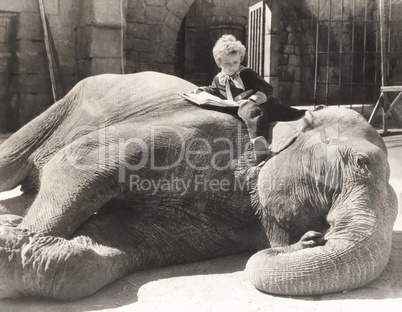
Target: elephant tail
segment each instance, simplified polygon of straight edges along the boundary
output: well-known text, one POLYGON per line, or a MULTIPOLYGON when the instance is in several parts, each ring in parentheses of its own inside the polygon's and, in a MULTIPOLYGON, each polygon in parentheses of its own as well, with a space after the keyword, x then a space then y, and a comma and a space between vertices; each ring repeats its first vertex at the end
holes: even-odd
POLYGON ((10 190, 19 185, 24 178, 28 176, 33 168, 33 163, 28 159, 32 154, 52 133, 55 128, 61 123, 65 116, 71 108, 69 104, 73 103, 72 102, 69 95, 54 104, 48 109, 21 128, 7 139, 4 143, 0 145, 0 192, 10 190))
POLYGON ((344 202, 333 206, 327 217, 330 227, 325 237, 325 245, 295 250, 288 247, 275 248, 263 250, 253 255, 249 260, 246 267, 246 272, 251 282, 257 289, 269 293, 284 295, 314 295, 338 292, 360 287, 367 284, 377 278, 384 269, 390 257, 392 240, 393 226, 397 212, 397 204, 395 192, 389 184, 385 183, 386 189, 374 186, 372 181, 371 185, 356 187, 350 192, 344 202))

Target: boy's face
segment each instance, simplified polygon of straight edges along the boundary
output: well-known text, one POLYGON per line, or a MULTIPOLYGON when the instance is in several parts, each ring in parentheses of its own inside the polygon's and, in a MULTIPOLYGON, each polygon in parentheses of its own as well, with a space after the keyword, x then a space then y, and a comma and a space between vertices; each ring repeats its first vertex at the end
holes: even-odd
POLYGON ((238 71, 240 66, 241 60, 240 62, 240 57, 239 53, 230 53, 232 54, 225 55, 221 57, 220 66, 222 70, 222 72, 230 76, 234 75, 236 71, 238 71))

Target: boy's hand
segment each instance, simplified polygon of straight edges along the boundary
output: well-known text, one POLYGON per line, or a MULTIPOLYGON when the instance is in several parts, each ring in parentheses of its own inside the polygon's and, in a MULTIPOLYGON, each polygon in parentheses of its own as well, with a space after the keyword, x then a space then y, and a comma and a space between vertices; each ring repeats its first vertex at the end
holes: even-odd
POLYGON ((252 90, 248 90, 243 92, 237 96, 236 95, 235 101, 237 102, 241 100, 247 99, 249 96, 253 94, 253 90, 251 89, 252 90))
POLYGON ((258 91, 248 99, 256 103, 257 104, 261 104, 267 101, 267 98, 265 94, 259 91, 258 91))
POLYGON ((246 99, 242 100, 236 101, 239 106, 241 106, 248 102, 248 99, 246 99))
POLYGON ((196 94, 200 93, 204 91, 206 91, 202 88, 200 87, 194 90, 195 95, 196 94))

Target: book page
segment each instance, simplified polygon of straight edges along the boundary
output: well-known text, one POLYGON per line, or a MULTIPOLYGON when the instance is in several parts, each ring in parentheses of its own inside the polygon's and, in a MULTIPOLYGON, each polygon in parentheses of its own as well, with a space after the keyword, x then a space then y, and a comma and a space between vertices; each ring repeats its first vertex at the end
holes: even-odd
POLYGON ((208 105, 211 105, 225 107, 231 107, 238 106, 237 102, 222 99, 207 92, 203 91, 202 91, 198 93, 194 93, 188 92, 189 93, 179 94, 188 100, 196 104, 200 105, 204 105, 209 100, 213 102, 214 103, 208 103, 208 105))

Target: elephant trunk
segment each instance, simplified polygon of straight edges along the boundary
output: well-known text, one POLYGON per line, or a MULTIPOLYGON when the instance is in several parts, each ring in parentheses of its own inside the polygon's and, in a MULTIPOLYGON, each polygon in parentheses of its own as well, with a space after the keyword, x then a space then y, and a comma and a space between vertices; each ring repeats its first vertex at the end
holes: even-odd
POLYGON ((343 194, 333 205, 327 217, 330 227, 325 236, 325 245, 293 251, 293 248, 277 248, 262 250, 251 257, 246 266, 246 272, 252 284, 259 290, 270 293, 286 295, 315 295, 342 291, 362 286, 374 280, 384 269, 390 257, 393 227, 397 210, 396 195, 392 188, 385 182, 386 188, 381 182, 372 180, 371 183, 355 185, 343 194))

